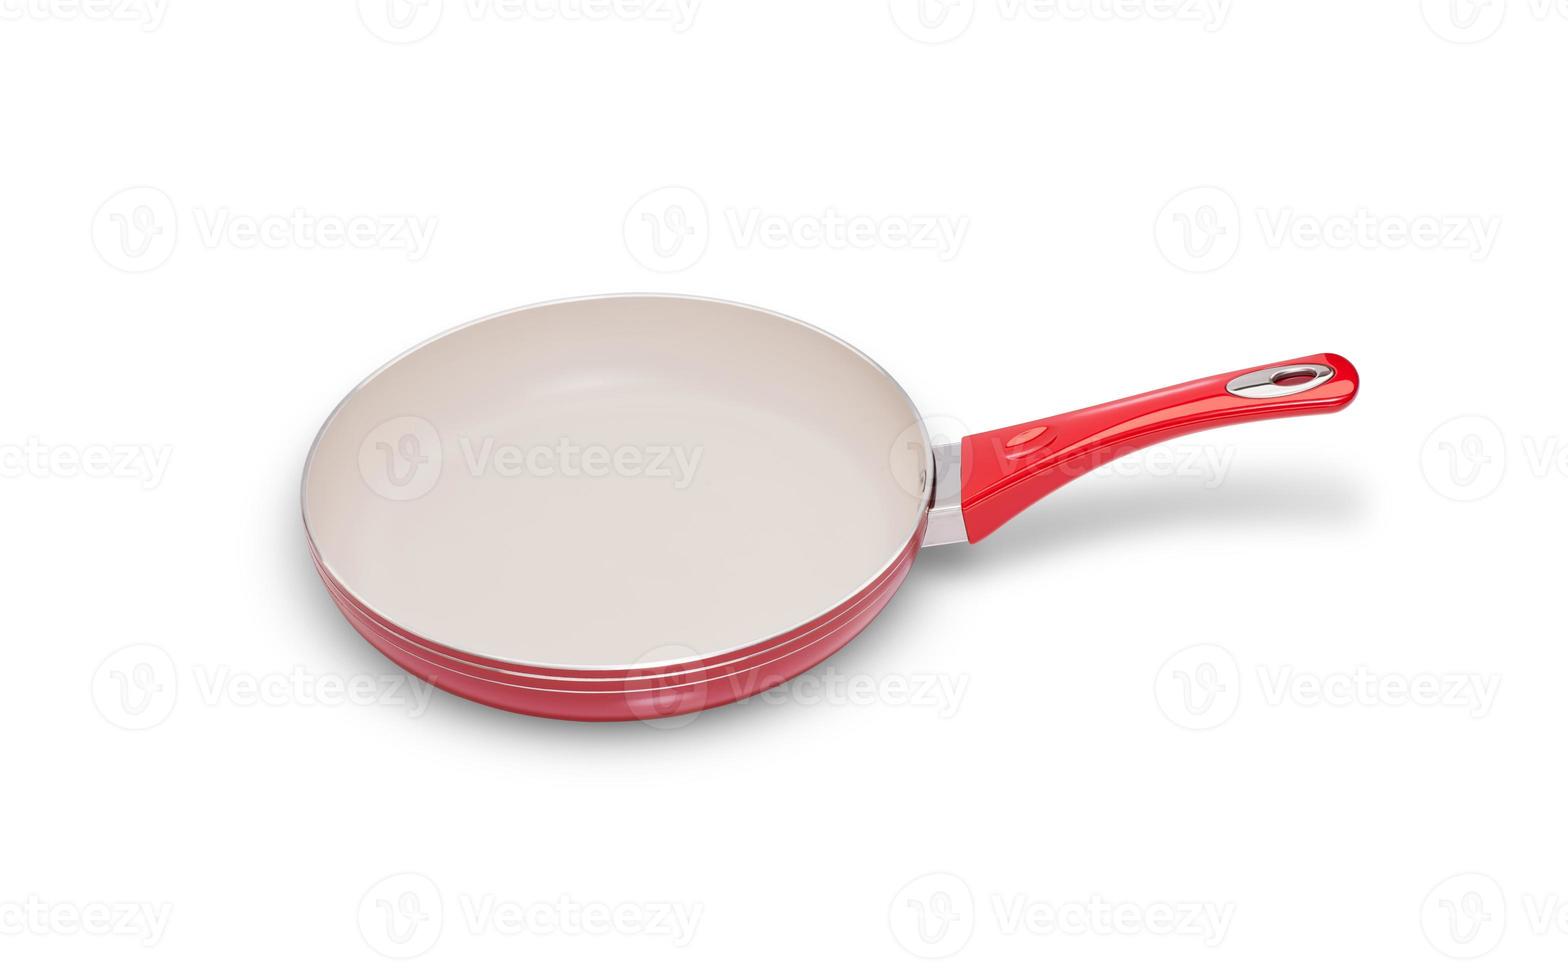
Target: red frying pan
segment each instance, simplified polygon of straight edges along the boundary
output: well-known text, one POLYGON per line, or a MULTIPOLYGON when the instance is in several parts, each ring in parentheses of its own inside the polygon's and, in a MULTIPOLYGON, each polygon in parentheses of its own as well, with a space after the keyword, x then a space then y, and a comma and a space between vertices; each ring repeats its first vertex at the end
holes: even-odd
POLYGON ((502 313, 443 334, 396 358, 354 389, 325 422, 304 466, 302 508, 312 555, 331 596, 355 629, 394 662, 447 691, 510 711, 575 720, 646 719, 721 705, 753 694, 813 667, 853 638, 887 604, 922 547, 981 540, 1030 504, 1094 467, 1165 439, 1244 420, 1337 411, 1356 396, 1358 374, 1346 359, 1327 353, 1227 373, 933 447, 908 395, 881 367, 844 342, 797 320, 740 304, 678 296, 630 295, 555 302, 502 313))

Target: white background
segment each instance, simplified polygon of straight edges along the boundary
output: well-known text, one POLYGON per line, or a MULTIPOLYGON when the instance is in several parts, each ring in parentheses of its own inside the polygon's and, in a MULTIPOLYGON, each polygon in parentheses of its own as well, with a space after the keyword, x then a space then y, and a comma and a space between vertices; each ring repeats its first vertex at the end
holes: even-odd
POLYGON ((1541 976, 1568 955, 1568 859, 1562 834, 1564 431, 1564 10, 1528 0, 1277 3, 932 1, 747 3, 589 5, 538 0, 521 10, 460 0, 387 8, 382 1, 250 4, 2 0, 1 371, 0 582, 11 636, 1 718, 9 780, 0 818, 0 967, 7 975, 248 976, 373 969, 394 976, 997 974, 1207 977, 1360 974, 1541 976), (1359 363, 1365 392, 1345 414, 1220 430, 1078 481, 982 543, 926 553, 884 616, 846 650, 789 688, 671 729, 548 722, 420 694, 343 623, 311 571, 297 514, 297 474, 315 429, 344 392, 387 357, 457 322, 559 296, 634 289, 715 295, 773 308, 834 331, 882 361, 926 410, 976 432, 1219 371, 1333 349, 1359 363), (837 216, 876 230, 870 246, 815 234, 837 216), (369 217, 377 234, 345 244, 332 228, 369 217), (938 219, 962 235, 900 237, 938 219))

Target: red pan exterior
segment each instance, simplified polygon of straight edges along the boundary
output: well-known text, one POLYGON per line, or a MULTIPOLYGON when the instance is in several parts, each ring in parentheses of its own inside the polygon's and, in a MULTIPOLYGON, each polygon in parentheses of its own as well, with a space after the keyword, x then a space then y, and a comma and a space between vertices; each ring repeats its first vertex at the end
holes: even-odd
POLYGON ((687 663, 644 669, 589 670, 515 666, 442 647, 407 633, 360 605, 326 570, 312 549, 312 556, 331 597, 350 624, 378 651, 407 671, 444 690, 473 701, 519 713, 575 721, 652 721, 715 707, 750 697, 812 668, 847 644, 881 611, 907 575, 924 534, 924 521, 914 536, 876 579, 838 607, 795 629, 729 653, 687 663))

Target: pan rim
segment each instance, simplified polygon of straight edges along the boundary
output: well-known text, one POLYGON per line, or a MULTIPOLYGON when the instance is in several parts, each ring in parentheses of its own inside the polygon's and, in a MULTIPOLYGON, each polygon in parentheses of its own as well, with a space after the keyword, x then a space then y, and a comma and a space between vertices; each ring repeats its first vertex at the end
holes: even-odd
POLYGON ((769 315, 804 328, 842 347, 887 381, 903 400, 921 437, 928 475, 934 473, 935 460, 929 433, 916 404, 896 378, 865 352, 832 333, 803 320, 764 307, 711 296, 652 291, 590 294, 526 304, 471 319, 434 335, 400 352, 367 375, 339 400, 318 429, 308 450, 300 477, 299 504, 308 547, 345 593, 360 607, 403 632, 446 647, 463 655, 544 671, 623 672, 629 670, 657 670, 741 653, 773 638, 795 632, 850 602, 888 573, 918 536, 929 511, 934 485, 927 485, 922 505, 914 509, 913 522, 889 557, 871 574, 834 603, 780 631, 717 651, 693 651, 693 657, 626 664, 555 664, 470 651, 417 633, 363 598, 326 559, 312 530, 307 494, 311 470, 324 435, 352 399, 368 385, 401 361, 457 332, 502 317, 536 309, 600 300, 670 299, 714 304, 769 315))
MULTIPOLYGON (((498 686, 547 694, 624 697, 633 693, 682 687, 698 687, 724 679, 756 673, 793 658, 816 644, 828 641, 850 628, 863 629, 870 619, 855 628, 853 611, 866 604, 881 600, 884 604, 902 584, 886 587, 882 580, 849 603, 834 610, 835 614, 844 611, 834 623, 824 625, 825 632, 799 646, 765 660, 745 657, 713 664, 684 661, 676 665, 681 669, 663 672, 600 678, 522 673, 456 659, 389 632, 384 625, 368 618, 364 610, 355 608, 351 611, 401 653, 438 670, 448 670, 470 679, 498 686), (658 685, 647 689, 629 686, 643 682, 658 685), (589 686, 585 687, 546 686, 556 684, 589 686), (680 683, 667 683, 681 677, 680 683)), ((779 642, 778 636, 759 642, 757 656, 773 653, 803 636, 779 642)), ((900 564, 912 565, 914 553, 900 552, 900 564)), ((348 610, 342 610, 350 625, 365 635, 348 610)), ((799 675, 800 671, 779 675, 779 684, 799 675)))

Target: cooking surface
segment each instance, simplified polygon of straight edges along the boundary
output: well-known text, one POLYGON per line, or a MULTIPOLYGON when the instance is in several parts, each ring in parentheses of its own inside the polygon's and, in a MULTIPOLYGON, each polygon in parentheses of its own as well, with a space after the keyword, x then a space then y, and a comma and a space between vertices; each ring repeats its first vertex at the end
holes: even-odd
POLYGON ((757 642, 829 611, 876 576, 909 541, 923 512, 926 446, 907 396, 886 374, 851 348, 798 322, 747 307, 675 297, 617 297, 555 304, 502 314, 444 335, 396 360, 354 391, 325 426, 306 469, 304 504, 308 529, 329 571, 369 608, 412 633, 461 650, 519 663, 573 667, 648 665, 716 653, 757 642))

